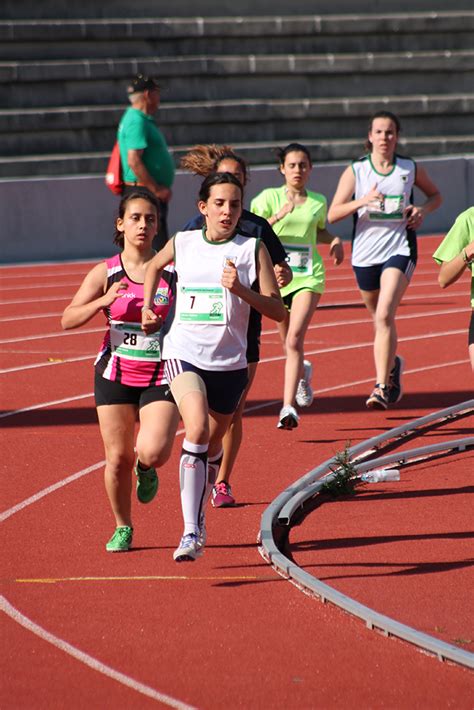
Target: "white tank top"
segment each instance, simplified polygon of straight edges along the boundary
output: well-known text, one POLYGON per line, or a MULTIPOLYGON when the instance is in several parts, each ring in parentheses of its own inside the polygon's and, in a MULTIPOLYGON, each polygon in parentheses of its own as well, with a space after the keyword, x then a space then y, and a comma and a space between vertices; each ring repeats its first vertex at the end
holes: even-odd
POLYGON ((250 310, 249 305, 221 285, 221 275, 227 259, 232 261, 237 268, 240 282, 249 289, 257 278, 256 256, 260 245, 260 239, 250 239, 237 234, 233 239, 223 242, 209 242, 201 230, 179 232, 174 236, 175 268, 178 277, 176 307, 172 323, 163 343, 163 359, 181 359, 205 370, 216 371, 234 370, 246 368, 247 329, 250 310))
POLYGON ((406 225, 405 208, 411 203, 411 196, 416 174, 416 165, 413 160, 396 155, 392 171, 386 175, 377 172, 373 166, 370 155, 352 163, 352 167, 355 175, 355 185, 354 198, 358 199, 364 196, 376 185, 380 193, 384 196, 383 200, 363 207, 357 211, 352 248, 352 265, 363 267, 385 263, 392 255, 405 255, 416 259, 416 234, 412 231, 407 232, 406 225))

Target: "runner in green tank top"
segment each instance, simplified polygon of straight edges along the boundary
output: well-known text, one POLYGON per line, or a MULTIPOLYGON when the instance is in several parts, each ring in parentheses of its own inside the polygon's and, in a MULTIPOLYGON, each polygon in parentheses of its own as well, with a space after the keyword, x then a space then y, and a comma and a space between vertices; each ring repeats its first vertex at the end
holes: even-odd
POLYGON ((330 245, 330 253, 336 265, 342 263, 344 256, 343 245, 339 237, 335 237, 326 230, 326 198, 322 195, 311 191, 306 188, 312 169, 311 157, 306 147, 293 142, 279 152, 280 171, 286 180, 281 188, 267 188, 255 197, 251 204, 251 211, 266 218, 281 241, 287 253, 293 276, 292 281, 280 290, 287 310, 286 319, 278 325, 286 356, 283 406, 279 416, 278 429, 294 429, 298 424, 299 419, 295 406, 309 407, 313 400, 313 392, 311 386, 312 364, 304 358, 304 343, 306 332, 324 289, 325 281, 324 265, 316 244, 325 243, 330 245))

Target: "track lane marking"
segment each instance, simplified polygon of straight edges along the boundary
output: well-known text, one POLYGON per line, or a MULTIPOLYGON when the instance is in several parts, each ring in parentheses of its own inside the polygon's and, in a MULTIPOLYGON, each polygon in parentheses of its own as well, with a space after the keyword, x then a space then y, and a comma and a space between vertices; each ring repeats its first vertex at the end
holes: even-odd
MULTIPOLYGON (((0 514, 0 522, 2 522, 21 510, 36 502, 47 495, 106 465, 104 460, 90 466, 63 479, 40 491, 12 507, 0 514)), ((404 371, 404 376, 432 370, 436 370, 443 367, 451 367, 466 364, 470 361, 466 359, 416 368, 408 369, 404 371)), ((373 383, 373 377, 365 379, 351 382, 315 390, 316 395, 347 388, 358 386, 364 384, 373 383)), ((281 402, 281 398, 276 400, 268 400, 244 409, 244 413, 251 412, 273 406, 281 402)), ((33 409, 40 409, 44 407, 51 406, 55 402, 49 402, 2 415, 3 416, 8 416, 33 409)), ((73 399, 92 397, 94 393, 90 393, 85 395, 80 395, 73 399)), ((176 436, 184 434, 184 429, 177 429, 176 436)), ((57 401, 62 403, 67 402, 67 399, 57 401)))
POLYGON ((24 615, 9 602, 2 594, 0 600, 0 607, 2 611, 16 622, 32 633, 96 671, 140 693, 177 710, 197 710, 194 706, 189 705, 171 696, 156 690, 122 673, 103 663, 69 643, 51 633, 24 615))
POLYGON ((12 580, 16 583, 27 584, 53 584, 65 582, 76 582, 131 581, 227 581, 250 580, 274 580, 274 575, 212 575, 200 576, 176 575, 109 576, 93 576, 54 578, 20 578, 12 580))
MULTIPOLYGON (((62 358, 55 362, 50 362, 34 363, 17 367, 0 369, 0 374, 5 374, 18 371, 68 363, 96 357, 96 352, 92 355, 88 355, 69 358, 62 358)), ((341 325, 351 325, 366 324, 371 325, 371 321, 367 319, 356 319, 358 320, 340 321, 334 321, 326 324, 315 323, 309 326, 308 330, 314 330, 318 328, 338 327, 341 325)), ((444 315, 461 314, 465 312, 458 308, 450 310, 445 310, 430 312, 425 314, 421 313, 417 314, 406 314, 399 317, 397 320, 428 317, 435 315, 444 315)), ((273 329, 262 331, 262 336, 278 334, 278 330, 273 329)), ((449 335, 463 333, 464 329, 455 331, 447 331, 440 334, 442 335, 449 335)), ((78 335, 82 332, 91 333, 99 331, 102 332, 104 328, 93 329, 95 330, 82 331, 78 330, 74 334, 78 335)), ((17 338, 10 341, 0 341, 0 343, 12 342, 23 342, 28 339, 17 338)), ((428 334, 419 336, 421 340, 425 337, 437 337, 438 334, 428 334)), ((331 350, 316 351, 308 352, 308 354, 316 354, 326 352, 331 352, 331 350)), ((407 336, 398 338, 398 342, 409 340, 411 336, 407 336)), ((358 344, 357 346, 347 345, 346 348, 366 346, 367 344, 358 344)), ((42 336, 35 336, 30 339, 38 339, 42 336)), ((47 337, 55 337, 55 333, 47 337)), ((373 341, 370 341, 370 345, 373 345, 373 341)), ((334 351, 340 350, 340 347, 334 351)), ((263 358, 260 362, 264 362, 263 358)))

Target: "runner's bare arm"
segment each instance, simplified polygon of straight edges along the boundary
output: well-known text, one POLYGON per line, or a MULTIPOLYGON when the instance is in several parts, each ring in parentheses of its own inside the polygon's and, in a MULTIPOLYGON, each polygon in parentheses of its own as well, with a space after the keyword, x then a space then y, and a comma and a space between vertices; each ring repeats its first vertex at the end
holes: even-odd
POLYGON ((104 308, 111 304, 120 296, 123 291, 127 289, 127 284, 122 282, 115 282, 106 292, 107 274, 107 268, 104 262, 95 266, 85 277, 81 285, 70 303, 66 308, 61 319, 61 327, 66 330, 76 328, 86 323, 104 308))
POLYGON ((142 330, 146 333, 156 332, 158 316, 153 312, 152 307, 155 293, 164 267, 172 262, 174 258, 174 238, 167 242, 165 246, 156 254, 147 266, 144 284, 144 303, 142 311, 142 330))
POLYGON ((253 308, 271 319, 279 322, 283 320, 286 312, 279 291, 270 257, 268 252, 264 244, 260 242, 259 249, 257 266, 260 292, 256 292, 240 283, 235 265, 229 262, 223 271, 222 278, 222 285, 229 289, 233 293, 241 298, 245 301, 253 308))

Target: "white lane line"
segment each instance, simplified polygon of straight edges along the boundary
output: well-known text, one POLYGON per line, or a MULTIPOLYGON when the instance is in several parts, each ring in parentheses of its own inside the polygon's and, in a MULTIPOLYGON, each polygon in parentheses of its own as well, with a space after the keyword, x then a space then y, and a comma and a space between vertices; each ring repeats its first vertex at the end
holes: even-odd
MULTIPOLYGON (((426 316, 441 315, 451 313, 462 312, 464 309, 458 307, 456 308, 442 310, 410 315, 398 315, 397 320, 405 318, 423 317, 426 316)), ((7 322, 27 320, 31 320, 33 315, 29 314, 30 315, 18 316, 14 316, 2 318, 0 316, 0 323, 7 322)), ((62 316, 62 312, 56 312, 54 313, 48 313, 34 314, 34 320, 37 320, 41 318, 59 318, 62 316)), ((336 323, 332 323, 328 324, 316 324, 309 327, 326 327, 336 325, 336 323)), ((340 321, 341 324, 358 323, 365 322, 362 320, 356 320, 352 321, 340 321)), ((370 322, 369 316, 367 316, 366 321, 370 322)))
MULTIPOLYGON (((324 290, 324 294, 339 293, 350 293, 359 295, 359 292, 355 283, 354 285, 353 283, 352 288, 345 287, 337 288, 333 288, 329 287, 324 290)), ((440 289, 440 287, 437 279, 432 281, 422 281, 412 282, 411 286, 416 288, 421 287, 431 287, 435 286, 440 289)))
MULTIPOLYGON (((104 332, 104 326, 88 329, 75 329, 37 335, 0 340, 0 344, 18 343, 59 337, 76 336, 81 334, 88 334, 98 332, 104 332)), ((465 309, 460 307, 430 311, 412 314, 402 314, 397 316, 397 320, 428 317, 453 313, 458 313, 469 312, 468 305, 465 309)), ((368 315, 363 319, 356 319, 326 323, 314 323, 309 326, 309 329, 324 327, 338 327, 339 325, 367 323, 372 323, 368 315)), ((261 335, 277 333, 277 329, 263 331, 261 335)), ((19 318, 5 319, 8 320, 19 320, 19 318)), ((327 304, 326 308, 330 308, 332 304, 327 304)))
MULTIPOLYGON (((416 313, 411 314, 397 315, 397 321, 402 320, 410 320, 416 318, 420 318, 463 313, 464 309, 457 307, 456 308, 446 309, 416 313)), ((366 318, 357 319, 333 321, 326 323, 316 322, 309 325, 308 330, 349 325, 364 324, 372 325, 372 321, 367 313, 366 318)), ((271 335, 279 333, 278 329, 274 329, 262 331, 262 336, 267 335, 271 335)), ((465 313, 469 313, 468 308, 465 313)))
POLYGON ((3 522, 16 513, 35 503, 44 497, 55 491, 104 466, 105 464, 105 460, 92 465, 61 480, 45 488, 0 514, 0 522, 3 522))
MULTIPOLYGON (((4 282, 9 279, 21 279, 42 278, 46 278, 62 276, 68 277, 71 276, 81 276, 87 274, 87 268, 82 269, 78 268, 77 270, 73 271, 42 272, 38 274, 34 273, 28 273, 20 272, 13 274, 1 275, 0 271, 0 285, 3 285, 4 282)), ((81 263, 77 266, 81 267, 81 263)), ((100 263, 99 261, 95 263, 100 263)))
MULTIPOLYGON (((0 514, 0 523, 45 496, 92 472, 105 465, 105 461, 101 461, 66 478, 40 491, 0 514)), ((1 417, 11 416, 29 411, 41 409, 56 405, 87 398, 92 397, 93 393, 86 394, 54 401, 50 401, 2 414, 1 417)), ((446 363, 429 365, 405 370, 404 376, 437 369, 444 367, 451 367, 466 364, 470 361, 466 358, 462 360, 451 361, 446 363)), ((323 394, 342 389, 352 388, 364 384, 373 383, 373 377, 362 379, 315 390, 316 395, 323 394)), ((244 409, 244 414, 278 404, 281 400, 268 400, 244 409)), ((184 429, 178 429, 176 435, 184 434, 184 429)), ((260 362, 270 362, 268 359, 260 362)))
MULTIPOLYGON (((373 347, 373 340, 349 345, 345 344, 340 346, 310 350, 305 350, 305 355, 313 355, 324 354, 346 350, 355 350, 367 347, 373 347)), ((398 338, 398 343, 413 341, 425 340, 440 337, 462 334, 466 334, 466 329, 461 329, 457 330, 447 331, 433 333, 429 333, 424 335, 407 336, 398 338)), ((267 358, 262 358, 259 362, 275 362, 286 358, 284 355, 267 358)))
MULTIPOLYGON (((91 359, 95 356, 86 355, 75 358, 59 359, 56 361, 27 365, 5 369, 0 369, 0 375, 20 371, 42 367, 63 365, 63 364, 91 359)), ((356 344, 305 351, 307 355, 327 354, 327 353, 373 346, 373 340, 356 344)), ((416 336, 407 336, 398 338, 399 343, 418 339, 422 340, 449 335, 465 334, 465 328, 460 330, 446 331, 416 336)), ((285 355, 281 355, 271 358, 262 358, 259 362, 273 362, 285 359, 285 355)), ((262 332, 262 335, 270 335, 279 332, 270 330, 262 332)), ((309 327, 309 330, 320 327, 317 323, 309 327)), ((369 323, 369 321, 362 320, 358 323, 369 323)), ((347 324, 356 323, 358 321, 348 321, 347 324)), ((341 322, 333 324, 336 328, 341 322)), ((410 316, 403 316, 409 319, 410 316)), ((327 323, 325 327, 330 327, 327 323)), ((342 325, 346 324, 342 321, 342 325)))
MULTIPOLYGON (((20 273, 16 275, 0 276, 0 288, 10 288, 5 281, 10 280, 38 278, 44 279, 62 277, 82 277, 86 275, 87 269, 80 271, 42 273, 38 275, 20 273)), ((328 276, 328 281, 333 282, 349 281, 355 282, 354 271, 346 269, 342 274, 341 272, 335 273, 331 272, 328 276)), ((434 277, 437 272, 433 269, 417 269, 411 283, 416 285, 418 277, 424 276, 434 277)), ((49 281, 43 284, 45 287, 49 286, 49 281)), ((71 282, 65 282, 66 287, 71 282)))
MULTIPOLYGON (((449 294, 440 290, 429 294, 424 293, 416 295, 404 295, 402 304, 408 300, 420 300, 428 298, 433 299, 447 299, 448 297, 466 297, 466 290, 458 291, 450 291, 449 294)), ((54 297, 30 299, 20 299, 5 301, 0 301, 0 307, 4 305, 14 305, 43 304, 41 303, 49 304, 54 301, 70 301, 72 295, 54 297)), ((348 300, 329 303, 322 302, 318 307, 344 306, 363 305, 357 290, 340 289, 336 292, 352 293, 356 298, 356 300, 348 301, 348 300)), ((327 294, 328 290, 324 292, 327 294)))
POLYGON ((70 397, 37 404, 15 410, 4 412, 0 414, 0 419, 36 410, 67 403, 84 399, 91 397, 93 397, 93 392, 91 392, 86 394, 78 395, 70 397))
POLYGON ((195 708, 169 695, 160 692, 148 686, 143 684, 103 663, 43 628, 24 615, 17 609, 2 595, 0 599, 0 607, 4 613, 26 629, 57 648, 98 672, 139 693, 170 707, 180 710, 196 710, 195 708))
POLYGON ((0 318, 0 322, 19 321, 24 320, 28 320, 30 321, 34 319, 35 321, 41 318, 51 318, 53 317, 58 318, 62 316, 62 312, 57 312, 53 313, 46 313, 22 315, 21 316, 17 315, 16 316, 0 318))
MULTIPOLYGON (((28 292, 39 289, 45 290, 63 288, 72 288, 78 286, 83 282, 79 281, 77 282, 66 282, 62 284, 53 284, 49 283, 45 284, 35 284, 12 286, 8 286, 8 291, 23 291, 28 290, 28 292)), ((436 279, 429 281, 418 281, 413 283, 416 287, 437 286, 439 287, 438 280, 436 279)), ((346 292, 348 291, 347 287, 343 288, 332 288, 330 287, 325 289, 325 293, 333 293, 346 292)), ((353 286, 352 290, 356 293, 358 292, 355 284, 353 282, 353 286)))
POLYGON ((44 303, 48 304, 54 301, 71 301, 71 295, 66 295, 64 296, 49 297, 43 299, 39 298, 33 299, 20 299, 4 301, 0 301, 0 306, 7 305, 35 304, 40 304, 44 303))
POLYGON ((26 370, 65 364, 73 362, 77 362, 95 358, 97 354, 87 355, 74 357, 70 358, 61 358, 56 361, 51 361, 39 363, 35 363, 30 365, 24 365, 10 368, 0 369, 0 374, 4 374, 21 371, 22 372, 26 370))
POLYGON ((60 331, 53 333, 49 333, 22 337, 18 337, 0 340, 0 344, 28 342, 38 340, 43 340, 53 338, 59 338, 71 336, 77 336, 83 334, 89 334, 99 332, 104 332, 104 326, 87 329, 77 329, 65 331, 60 331))
POLYGON ((13 286, 8 286, 8 291, 23 291, 27 290, 28 292, 33 290, 40 289, 45 290, 63 288, 76 287, 80 285, 82 281, 73 282, 67 281, 66 283, 60 284, 44 283, 46 284, 33 284, 13 286))
MULTIPOLYGON (((466 357, 465 359, 453 361, 441 364, 437 364, 404 370, 403 376, 431 370, 437 370, 443 367, 450 367, 467 364, 470 362, 466 357)), ((314 392, 315 396, 342 389, 359 386, 365 384, 370 384, 374 382, 373 375, 372 377, 364 379, 325 388, 315 389, 314 392)), ((254 411, 280 403, 281 403, 281 399, 263 402, 244 409, 244 413, 254 411)), ((260 361, 265 363, 265 360, 260 361)))
MULTIPOLYGON (((176 699, 150 688, 104 664, 93 657, 86 654, 62 639, 53 635, 26 617, 17 609, 10 604, 6 598, 2 596, 0 601, 2 610, 18 623, 41 638, 97 671, 136 691, 172 707, 184 710, 195 710, 192 706, 187 705, 176 699)), ((96 470, 104 465, 106 461, 101 461, 58 482, 4 512, 0 517, 0 522, 52 492, 83 476, 96 470)), ((422 371, 466 363, 468 359, 439 365, 426 366, 406 371, 406 375, 422 371)), ((372 382, 373 378, 369 379, 318 390, 317 394, 350 387, 363 383, 372 382)), ((246 408, 246 412, 274 405, 278 400, 246 408)), ((183 433, 183 429, 176 433, 183 433)), ((92 395, 82 395, 86 397, 92 395)))

